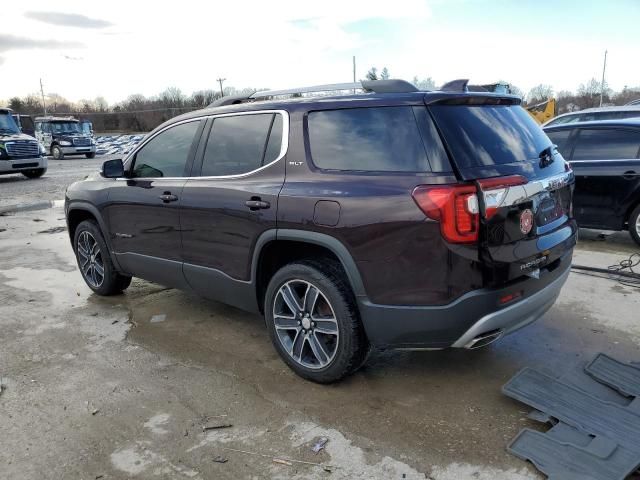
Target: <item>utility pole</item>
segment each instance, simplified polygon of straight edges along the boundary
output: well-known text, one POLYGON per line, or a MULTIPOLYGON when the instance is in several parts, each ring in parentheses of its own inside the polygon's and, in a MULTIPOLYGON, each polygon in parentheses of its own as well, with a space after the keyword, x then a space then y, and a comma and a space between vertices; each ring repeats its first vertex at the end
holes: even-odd
POLYGON ((605 85, 605 74, 606 68, 607 54, 607 50, 605 50, 602 77, 601 87, 600 100, 599 106, 602 107, 603 100, 603 96, 605 85))
POLYGON ((40 83, 42 99, 43 104, 44 116, 46 116, 47 115, 45 98, 43 88, 42 80, 40 77, 40 83))
POLYGON ((226 78, 219 78, 215 80, 219 83, 220 87, 221 98, 222 97, 224 96, 223 87, 223 82, 226 81, 226 78))
MULTIPOLYGON (((352 57, 353 69, 353 83, 357 82, 356 81, 356 57, 354 56, 352 57)), ((354 87, 353 94, 357 93, 356 92, 354 87)))

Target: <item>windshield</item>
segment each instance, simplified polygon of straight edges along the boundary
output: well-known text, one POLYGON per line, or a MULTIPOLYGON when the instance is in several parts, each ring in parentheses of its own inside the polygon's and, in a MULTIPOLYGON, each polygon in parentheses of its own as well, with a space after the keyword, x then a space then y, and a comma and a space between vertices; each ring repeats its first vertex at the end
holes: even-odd
POLYGON ((78 122, 73 122, 69 121, 67 122, 51 122, 51 127, 52 133, 60 134, 69 133, 82 133, 78 122))
POLYGON ((11 115, 7 114, 0 114, 0 133, 20 133, 17 125, 14 119, 11 115))
POLYGON ((536 159, 546 149, 551 146, 551 142, 539 126, 522 107, 494 105, 487 106, 447 105, 430 106, 437 125, 441 130, 459 168, 468 168, 520 162, 536 159))

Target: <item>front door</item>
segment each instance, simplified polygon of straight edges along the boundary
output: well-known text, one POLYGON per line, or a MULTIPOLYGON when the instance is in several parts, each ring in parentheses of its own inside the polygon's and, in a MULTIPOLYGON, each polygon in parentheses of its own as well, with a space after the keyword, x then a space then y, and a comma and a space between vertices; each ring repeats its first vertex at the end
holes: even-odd
POLYGON ((105 216, 108 220, 112 247, 120 266, 126 273, 165 285, 181 288, 185 286, 182 270, 181 237, 179 211, 181 205, 183 189, 190 170, 204 120, 195 120, 167 128, 143 144, 127 162, 127 178, 117 179, 109 190, 105 216))
POLYGON ((284 181, 284 161, 288 132, 288 122, 284 112, 257 112, 230 116, 222 116, 214 119, 208 135, 203 135, 202 161, 184 187, 181 206, 184 274, 191 287, 201 295, 249 310, 256 310, 255 292, 251 287, 251 267, 254 248, 260 235, 267 230, 275 228, 278 197, 284 181))

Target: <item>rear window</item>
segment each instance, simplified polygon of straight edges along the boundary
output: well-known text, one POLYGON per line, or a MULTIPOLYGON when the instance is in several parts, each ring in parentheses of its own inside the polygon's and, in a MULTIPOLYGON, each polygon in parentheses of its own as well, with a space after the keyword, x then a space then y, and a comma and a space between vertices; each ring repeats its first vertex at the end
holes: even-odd
POLYGON ((309 142, 313 163, 319 168, 331 170, 403 172, 424 172, 430 170, 425 150, 412 107, 399 107, 357 108, 352 109, 317 111, 309 113, 308 122, 309 142))
POLYGON ((634 159, 638 157, 638 152, 640 148, 640 131, 616 129, 580 129, 577 141, 573 154, 573 160, 634 159))
POLYGON ((459 168, 468 168, 520 162, 538 158, 541 152, 550 146, 550 141, 540 127, 522 107, 497 105, 485 106, 453 105, 437 105, 429 107, 459 168))

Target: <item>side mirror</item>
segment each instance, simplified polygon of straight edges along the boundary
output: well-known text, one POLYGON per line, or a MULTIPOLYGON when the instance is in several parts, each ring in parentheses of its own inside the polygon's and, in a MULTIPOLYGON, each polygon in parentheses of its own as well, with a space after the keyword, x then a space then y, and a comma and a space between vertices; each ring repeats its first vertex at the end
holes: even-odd
POLYGON ((123 159, 112 159, 104 162, 102 166, 102 175, 106 178, 117 178, 125 176, 124 166, 122 160, 123 159))

